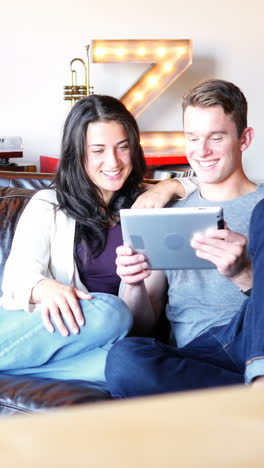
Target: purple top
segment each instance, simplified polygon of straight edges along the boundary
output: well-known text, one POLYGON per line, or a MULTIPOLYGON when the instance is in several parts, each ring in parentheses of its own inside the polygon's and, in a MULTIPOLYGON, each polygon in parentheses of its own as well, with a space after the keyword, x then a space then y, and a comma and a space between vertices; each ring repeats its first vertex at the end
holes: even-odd
POLYGON ((106 244, 104 250, 95 258, 86 262, 85 261, 85 257, 86 257, 82 243, 78 244, 76 250, 76 261, 81 281, 87 288, 91 292, 103 292, 117 295, 120 283, 120 279, 116 272, 116 266, 115 262, 116 258, 116 248, 123 243, 120 223, 107 230, 106 244))

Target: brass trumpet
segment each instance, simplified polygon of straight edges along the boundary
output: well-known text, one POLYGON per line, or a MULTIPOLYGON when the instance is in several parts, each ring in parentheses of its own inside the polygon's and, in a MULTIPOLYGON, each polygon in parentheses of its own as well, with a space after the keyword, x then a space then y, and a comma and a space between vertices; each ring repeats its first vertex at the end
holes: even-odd
MULTIPOLYGON (((73 106, 76 101, 93 93, 93 87, 90 86, 89 81, 89 75, 88 73, 89 61, 88 59, 88 68, 83 59, 79 58, 75 58, 70 61, 71 81, 71 85, 64 86, 64 100, 68 100, 71 101, 71 106, 73 106), (76 62, 80 62, 83 67, 83 84, 77 84, 77 72, 73 65, 76 62)), ((88 54, 88 47, 87 49, 87 56, 88 54)))

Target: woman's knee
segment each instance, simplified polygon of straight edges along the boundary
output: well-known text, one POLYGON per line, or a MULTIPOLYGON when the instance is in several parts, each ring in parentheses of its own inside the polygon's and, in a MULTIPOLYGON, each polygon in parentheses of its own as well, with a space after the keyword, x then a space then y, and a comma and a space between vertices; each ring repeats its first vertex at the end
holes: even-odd
POLYGON ((101 330, 107 328, 111 328, 113 333, 121 337, 125 336, 130 330, 133 324, 133 318, 131 313, 124 301, 117 296, 104 293, 92 293, 93 299, 89 301, 81 300, 80 303, 87 322, 95 328, 101 330))

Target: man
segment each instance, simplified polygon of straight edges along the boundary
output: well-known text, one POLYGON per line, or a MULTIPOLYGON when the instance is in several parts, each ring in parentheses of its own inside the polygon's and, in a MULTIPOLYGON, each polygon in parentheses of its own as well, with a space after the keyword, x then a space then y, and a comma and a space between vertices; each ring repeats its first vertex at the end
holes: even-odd
MULTIPOLYGON (((250 217, 254 207, 264 196, 264 185, 258 186, 248 179, 242 168, 242 154, 249 146, 253 137, 253 129, 247 126, 247 101, 238 87, 231 83, 221 80, 209 80, 193 88, 183 99, 183 116, 187 158, 199 178, 200 188, 185 199, 177 202, 177 206, 223 206, 226 228, 196 235, 191 243, 198 256, 214 263, 216 270, 150 271, 146 258, 123 245, 117 249, 117 271, 124 283, 123 298, 132 310, 135 319, 133 334, 147 334, 153 329, 163 310, 165 294, 169 295, 165 313, 171 324, 172 340, 170 346, 157 342, 151 338, 129 337, 114 345, 109 354, 106 367, 106 376, 110 390, 115 398, 218 386, 245 382, 249 383, 264 375, 264 340, 263 336, 264 318, 261 299, 262 289, 260 280, 251 298, 247 298, 252 287, 252 269, 247 250, 247 241, 250 217)), ((262 275, 260 267, 256 275, 262 275)))

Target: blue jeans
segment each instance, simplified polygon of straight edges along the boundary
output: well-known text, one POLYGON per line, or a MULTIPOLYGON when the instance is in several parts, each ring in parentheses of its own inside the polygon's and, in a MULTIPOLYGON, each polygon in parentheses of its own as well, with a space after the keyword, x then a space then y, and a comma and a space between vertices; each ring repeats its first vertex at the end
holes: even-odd
POLYGON ((105 363, 107 354, 113 343, 125 337, 132 325, 132 315, 123 301, 119 298, 110 294, 98 293, 93 293, 93 299, 89 301, 81 300, 80 304, 85 318, 85 325, 81 327, 78 335, 71 334, 65 338, 57 330, 52 334, 47 331, 42 322, 41 314, 37 312, 30 313, 22 310, 6 310, 0 307, 0 371, 10 374, 29 374, 33 376, 63 379, 69 380, 78 379, 105 383, 105 363))
POLYGON ((151 338, 132 337, 126 338, 113 346, 108 355, 106 365, 106 375, 108 386, 113 396, 119 398, 154 394, 237 384, 249 383, 256 377, 264 374, 264 200, 261 200, 255 208, 252 214, 249 237, 253 268, 253 288, 250 298, 245 299, 240 309, 231 321, 226 325, 212 328, 192 341, 182 348, 178 348, 161 343, 151 338))

